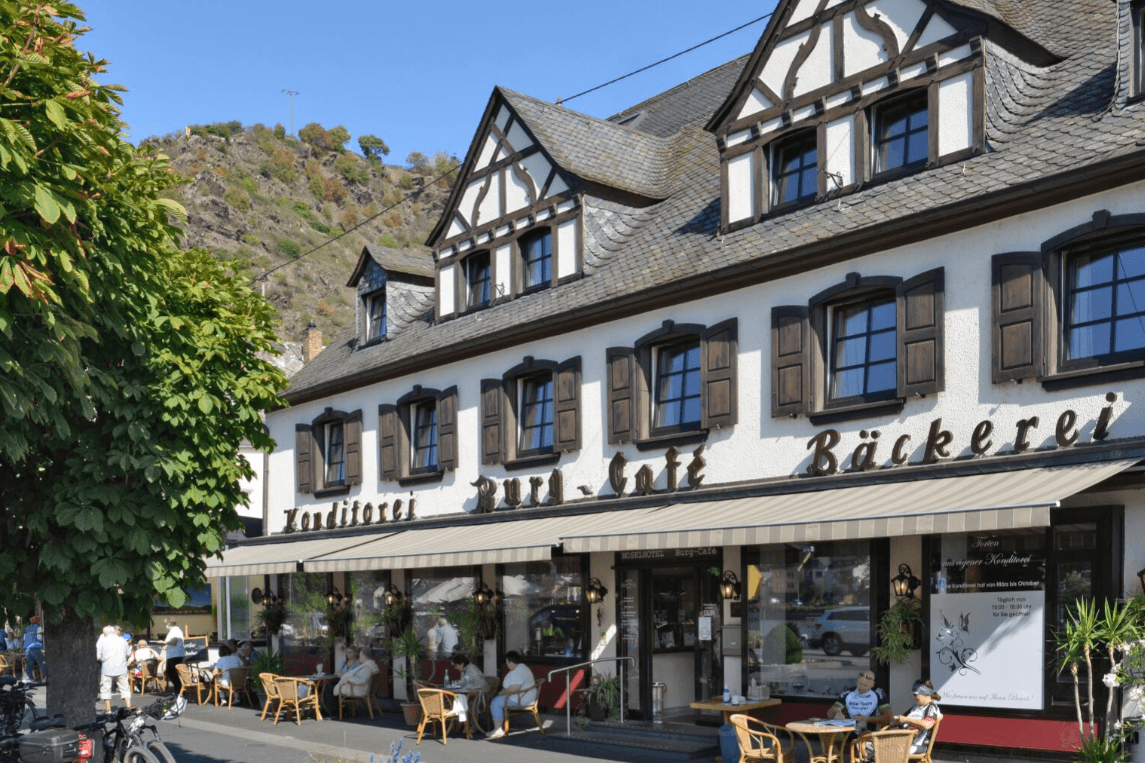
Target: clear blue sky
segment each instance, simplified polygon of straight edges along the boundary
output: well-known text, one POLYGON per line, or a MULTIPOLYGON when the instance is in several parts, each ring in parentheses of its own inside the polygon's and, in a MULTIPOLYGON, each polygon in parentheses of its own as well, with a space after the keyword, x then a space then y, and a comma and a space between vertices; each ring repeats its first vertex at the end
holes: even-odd
MULTIPOLYGON (((133 141, 183 130, 185 125, 231 120, 289 127, 289 100, 283 89, 299 91, 293 102, 295 130, 314 120, 328 128, 342 123, 355 139, 362 134, 376 134, 392 148, 388 161, 398 164, 415 149, 429 155, 442 149, 463 158, 495 84, 547 100, 563 99, 666 57, 769 13, 776 1, 731 3, 720 6, 684 1, 583 0, 562 6, 519 0, 485 2, 428 0, 315 2, 247 0, 77 0, 93 30, 80 38, 76 46, 110 62, 102 83, 125 85, 123 114, 133 141)), ((603 118, 751 50, 767 25, 765 20, 645 73, 567 103, 568 107, 603 118)))

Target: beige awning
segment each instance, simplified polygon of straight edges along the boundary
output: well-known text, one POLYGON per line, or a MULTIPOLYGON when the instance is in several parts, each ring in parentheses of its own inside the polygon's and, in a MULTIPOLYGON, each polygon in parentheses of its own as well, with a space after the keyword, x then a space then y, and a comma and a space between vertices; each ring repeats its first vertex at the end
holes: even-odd
POLYGON ((356 571, 386 569, 404 569, 548 560, 561 535, 572 532, 611 514, 595 514, 473 524, 436 528, 407 530, 396 535, 377 539, 351 549, 335 550, 319 558, 310 558, 303 564, 306 572, 356 571))
POLYGON ((597 525, 582 523, 576 531, 560 536, 566 552, 601 552, 822 541, 1048 526, 1051 510, 1065 498, 1117 474, 1138 461, 1134 459, 897 482, 892 482, 726 500, 686 503, 609 514, 597 525))
POLYGON ((211 578, 266 574, 293 573, 299 571, 299 564, 306 559, 364 544, 376 540, 378 536, 371 536, 368 540, 356 535, 355 537, 345 537, 299 540, 280 543, 240 546, 225 550, 222 559, 212 557, 207 559, 206 577, 211 578))

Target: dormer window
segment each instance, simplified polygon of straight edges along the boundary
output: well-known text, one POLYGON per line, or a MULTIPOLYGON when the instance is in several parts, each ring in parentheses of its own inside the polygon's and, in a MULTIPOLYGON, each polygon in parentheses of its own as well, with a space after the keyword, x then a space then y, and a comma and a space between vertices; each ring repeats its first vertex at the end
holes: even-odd
POLYGON ((923 90, 903 98, 898 98, 876 107, 875 112, 873 143, 875 155, 875 175, 912 169, 925 165, 929 155, 929 112, 927 91, 923 90))
POLYGON ((773 187, 775 194, 773 202, 774 207, 814 200, 818 193, 818 161, 817 136, 815 130, 801 132, 777 142, 773 149, 773 187))
POLYGON ((492 298, 492 289, 490 255, 488 251, 482 251, 469 256, 464 260, 463 265, 466 287, 465 286, 466 301, 464 306, 467 310, 488 305, 492 298))
POLYGON ((552 283, 552 233, 548 229, 540 233, 522 239, 520 246, 522 269, 522 276, 521 281, 522 291, 547 288, 552 283))
POLYGON ((367 343, 379 340, 385 337, 386 331, 385 311, 386 303, 384 290, 367 295, 365 299, 366 323, 366 334, 365 339, 367 343))

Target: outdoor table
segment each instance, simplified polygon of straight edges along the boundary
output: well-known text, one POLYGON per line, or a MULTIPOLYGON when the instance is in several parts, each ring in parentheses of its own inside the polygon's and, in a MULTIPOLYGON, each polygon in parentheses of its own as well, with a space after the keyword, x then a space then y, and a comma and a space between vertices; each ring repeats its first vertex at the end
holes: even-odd
POLYGON ((847 735, 855 731, 855 724, 853 720, 844 722, 836 721, 827 721, 819 719, 810 719, 802 721, 793 721, 786 724, 786 728, 800 737, 807 747, 810 763, 836 763, 842 759, 844 745, 847 735), (820 743, 820 754, 816 755, 810 739, 808 735, 818 736, 820 743))
POLYGON ((731 715, 774 706, 781 704, 781 700, 777 699, 757 700, 746 700, 738 704, 725 703, 720 699, 709 699, 689 703, 692 709, 722 712, 724 724, 730 724, 731 715))
POLYGON ((480 699, 485 695, 486 687, 463 689, 454 684, 445 683, 436 686, 457 695, 459 702, 463 702, 462 707, 465 711, 466 738, 471 738, 471 725, 480 732, 485 734, 487 730, 480 724, 480 699))
POLYGON ((326 684, 338 681, 342 675, 334 674, 323 673, 296 677, 312 684, 311 691, 317 691, 319 695, 319 703, 324 711, 329 715, 333 715, 337 708, 335 707, 332 711, 327 705, 325 691, 326 684))

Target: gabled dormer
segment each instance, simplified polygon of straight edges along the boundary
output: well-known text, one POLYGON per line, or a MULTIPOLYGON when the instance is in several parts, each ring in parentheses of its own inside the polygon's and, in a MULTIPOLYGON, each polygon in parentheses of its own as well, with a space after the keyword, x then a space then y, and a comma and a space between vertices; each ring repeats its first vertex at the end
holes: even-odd
POLYGON ((556 287, 585 273, 585 195, 642 207, 666 197, 663 140, 501 88, 495 88, 442 216, 427 242, 435 253, 437 280, 437 319, 450 319, 507 300, 556 287))
POLYGON ((381 342, 419 316, 424 315, 432 304, 434 292, 433 264, 428 254, 371 245, 366 245, 363 250, 347 284, 356 290, 357 347, 362 348, 381 342))
POLYGON ((733 229, 854 191, 865 185, 894 179, 985 152, 985 89, 983 35, 988 35, 1035 64, 1052 62, 1054 56, 990 14, 967 6, 995 7, 992 0, 945 2, 941 0, 781 0, 734 90, 706 127, 719 137, 723 184, 722 228, 733 229))

